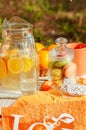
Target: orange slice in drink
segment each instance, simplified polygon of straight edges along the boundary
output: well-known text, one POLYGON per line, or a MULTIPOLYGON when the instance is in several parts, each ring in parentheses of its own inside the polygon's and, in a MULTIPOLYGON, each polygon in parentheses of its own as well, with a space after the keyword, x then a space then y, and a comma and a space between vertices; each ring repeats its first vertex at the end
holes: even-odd
POLYGON ((0 58, 0 78, 2 79, 6 77, 7 72, 6 65, 4 60, 0 58))
POLYGON ((8 61, 7 66, 8 64, 8 70, 12 73, 16 74, 20 73, 22 64, 20 58, 18 57, 11 57, 8 61))
POLYGON ((23 72, 26 72, 30 71, 30 70, 33 66, 34 65, 32 59, 31 59, 26 56, 27 57, 23 57, 23 64, 24 62, 23 72))

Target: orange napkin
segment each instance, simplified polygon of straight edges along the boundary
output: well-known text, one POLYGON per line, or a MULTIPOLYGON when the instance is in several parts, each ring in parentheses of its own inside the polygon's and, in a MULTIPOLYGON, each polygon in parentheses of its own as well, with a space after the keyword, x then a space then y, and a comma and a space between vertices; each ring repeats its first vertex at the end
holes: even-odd
MULTIPOLYGON (((37 94, 28 96, 23 96, 18 99, 13 105, 13 106, 6 108, 2 108, 2 122, 3 130, 66 130, 64 129, 73 130, 85 130, 86 128, 86 97, 80 97, 68 98, 63 98, 59 95, 60 96, 56 96, 56 92, 55 91, 52 91, 48 92, 38 92, 37 94)), ((58 95, 58 92, 57 93, 58 95)))
POLYGON ((2 121, 0 117, 0 130, 1 130, 2 126, 2 121))

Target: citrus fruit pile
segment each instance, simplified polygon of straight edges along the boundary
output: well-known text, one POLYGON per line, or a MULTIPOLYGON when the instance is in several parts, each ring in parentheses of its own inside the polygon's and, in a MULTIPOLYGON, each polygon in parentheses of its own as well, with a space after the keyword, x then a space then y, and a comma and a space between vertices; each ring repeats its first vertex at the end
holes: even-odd
POLYGON ((48 71, 48 67, 49 55, 49 51, 57 46, 56 44, 49 45, 47 48, 41 43, 36 43, 36 49, 38 53, 39 57, 40 69, 40 76, 46 76, 48 71))

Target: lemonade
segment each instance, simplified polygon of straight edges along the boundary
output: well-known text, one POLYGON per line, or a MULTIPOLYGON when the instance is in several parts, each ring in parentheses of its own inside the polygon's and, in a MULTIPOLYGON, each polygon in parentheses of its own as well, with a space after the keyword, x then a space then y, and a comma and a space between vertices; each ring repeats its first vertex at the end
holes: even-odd
POLYGON ((35 83, 36 86, 37 82, 37 78, 36 80, 37 76, 35 63, 34 59, 35 60, 34 58, 24 55, 23 54, 20 58, 20 56, 17 52, 15 55, 13 51, 12 53, 9 53, 11 54, 1 56, 0 61, 0 82, 2 87, 8 90, 16 90, 14 91, 18 90, 16 91, 20 90, 20 86, 22 90, 23 88, 22 92, 24 89, 24 85, 25 86, 25 90, 28 86, 30 86, 32 90, 35 83), (27 78, 29 83, 30 82, 27 87, 27 84, 26 80, 27 78), (21 81, 20 79, 21 77, 21 81), (23 87, 21 87, 22 85, 23 87))
POLYGON ((21 90, 24 95, 33 94, 31 93, 36 93, 37 90, 36 79, 32 79, 28 78, 30 79, 26 78, 28 79, 22 79, 21 82, 21 90), (35 88, 35 89, 34 90, 34 88, 35 88))
POLYGON ((1 56, 0 61, 3 61, 1 62, 0 63, 0 80, 1 86, 2 86, 7 89, 15 89, 13 90, 19 89, 19 85, 20 87, 19 83, 20 71, 21 65, 19 57, 16 53, 16 55, 12 54, 8 55, 10 54, 5 55, 1 56), (1 65, 2 64, 4 65, 1 65))
MULTIPOLYGON (((33 29, 32 28, 33 26, 25 20, 19 17, 15 16, 9 20, 9 21, 5 19, 2 25, 2 41, 3 39, 2 45, 0 49, 1 58, 0 61, 0 79, 1 87, 8 90, 20 91, 21 88, 22 90, 22 82, 20 81, 24 80, 29 79, 29 78, 35 80, 34 87, 37 86, 38 76, 38 65, 39 65, 37 57, 38 57, 36 50, 34 39, 32 32, 33 29), (35 84, 36 82, 36 86, 35 84)), ((24 88, 26 86, 25 84, 24 88)), ((29 88, 29 83, 28 86, 29 88)), ((35 92, 35 87, 34 90, 35 92)))
MULTIPOLYGON (((28 88, 27 92, 27 94, 29 90, 30 92, 35 93, 37 89, 38 78, 39 74, 39 64, 36 53, 35 49, 28 46, 28 44, 29 44, 27 39, 22 39, 24 40, 11 41, 11 46, 6 52, 2 51, 1 53, 0 62, 0 78, 1 88, 5 88, 3 89, 7 92, 8 90, 12 92, 21 92, 21 90, 24 94, 24 87, 26 92, 26 88, 28 88), (21 48, 17 49, 19 48, 15 46, 19 46, 21 48), (14 43, 16 43, 15 45, 14 47, 14 43), (32 80, 32 84, 31 86, 31 82, 32 80), (29 82, 26 82, 27 80, 29 82), (25 82, 23 82, 24 80, 25 82), (12 47, 14 48, 11 48, 12 47)), ((2 49, 3 51, 3 48, 2 49)))
POLYGON ((38 62, 37 65, 35 59, 36 61, 35 57, 36 58, 33 54, 31 57, 27 55, 25 56, 22 55, 21 57, 22 59, 23 66, 21 70, 22 70, 20 76, 20 85, 22 93, 25 95, 36 93, 37 89, 38 77, 38 62))

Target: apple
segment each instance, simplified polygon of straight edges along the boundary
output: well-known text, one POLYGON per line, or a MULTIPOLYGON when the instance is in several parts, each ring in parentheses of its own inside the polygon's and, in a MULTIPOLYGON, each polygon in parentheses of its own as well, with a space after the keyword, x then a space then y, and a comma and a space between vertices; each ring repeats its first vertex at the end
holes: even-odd
POLYGON ((41 86, 40 90, 45 91, 47 91, 53 88, 53 82, 51 81, 44 81, 41 85, 41 86))

